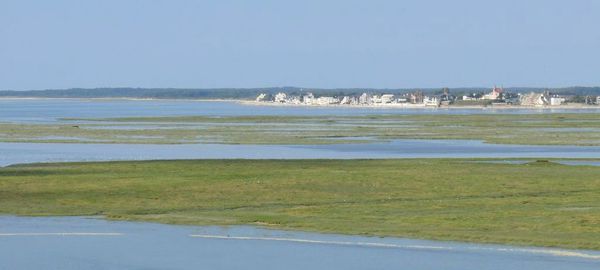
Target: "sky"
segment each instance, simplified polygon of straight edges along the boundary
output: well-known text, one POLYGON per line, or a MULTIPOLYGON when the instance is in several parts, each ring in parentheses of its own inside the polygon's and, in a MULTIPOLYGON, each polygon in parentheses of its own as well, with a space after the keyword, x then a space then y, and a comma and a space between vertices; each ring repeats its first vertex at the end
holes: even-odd
POLYGON ((242 0, 189 1, 179 0, 100 0, 96 1, 64 0, 0 0, 0 90, 13 90, 111 87, 196 88, 291 86, 325 88, 404 88, 508 86, 560 87, 567 86, 600 86, 600 0, 501 0, 496 1, 474 0, 387 0, 315 0, 282 1, 242 0))

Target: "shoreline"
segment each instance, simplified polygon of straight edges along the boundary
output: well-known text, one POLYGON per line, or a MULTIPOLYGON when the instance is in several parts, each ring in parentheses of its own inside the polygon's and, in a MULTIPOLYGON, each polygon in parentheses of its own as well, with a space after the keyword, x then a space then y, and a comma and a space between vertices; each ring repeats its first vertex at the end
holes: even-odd
MULTIPOLYGON (((185 229, 203 229, 199 232, 189 233, 187 237, 225 240, 256 241, 267 241, 349 246, 384 248, 391 248, 425 250, 449 250, 494 251, 509 253, 527 253, 545 255, 557 257, 575 257, 585 259, 600 260, 600 250, 579 248, 568 248, 549 246, 514 244, 503 242, 484 242, 442 239, 422 237, 407 237, 388 235, 364 234, 350 234, 325 230, 298 229, 291 227, 285 227, 269 224, 246 223, 242 224, 210 224, 168 223, 157 221, 122 217, 116 218, 103 215, 77 215, 73 216, 47 215, 0 214, 0 218, 25 219, 69 219, 98 220, 113 223, 133 223, 143 225, 156 225, 174 227, 185 229), (254 235, 234 235, 219 233, 207 233, 203 231, 213 227, 217 227, 225 229, 234 228, 250 228, 274 233, 275 235, 260 236, 254 235), (420 243, 398 243, 385 241, 417 241, 420 243), (363 241, 350 241, 337 238, 359 238, 363 241), (276 235, 283 232, 287 235, 276 235)), ((87 235, 94 236, 121 236, 126 234, 112 232, 114 233, 6 233, 2 236, 33 236, 38 235, 83 236, 87 235)))
POLYGON ((496 110, 553 110, 557 109, 564 110, 600 110, 600 105, 594 105, 574 104, 553 106, 549 105, 539 106, 513 105, 464 105, 466 106, 458 105, 432 106, 421 104, 397 104, 347 105, 333 104, 327 105, 313 104, 309 105, 305 104, 290 104, 270 102, 260 102, 244 99, 198 99, 176 98, 144 98, 122 97, 8 97, 0 97, 0 101, 9 100, 70 100, 93 101, 172 101, 211 102, 228 102, 251 106, 307 108, 338 108, 361 109, 410 109, 442 110, 465 109, 496 110))
POLYGON ((537 109, 542 110, 565 109, 581 109, 600 110, 600 105, 569 105, 549 106, 551 105, 539 106, 513 105, 499 105, 495 106, 493 105, 489 106, 479 105, 468 105, 464 106, 458 105, 436 106, 430 106, 422 104, 405 104, 357 105, 345 105, 335 104, 325 105, 313 104, 309 105, 305 104, 290 104, 270 102, 262 102, 242 100, 238 100, 237 102, 244 105, 255 106, 293 107, 320 108, 330 107, 333 108, 353 108, 386 109, 427 109, 431 110, 444 109, 479 109, 484 110, 489 109, 493 110, 502 109, 537 109))

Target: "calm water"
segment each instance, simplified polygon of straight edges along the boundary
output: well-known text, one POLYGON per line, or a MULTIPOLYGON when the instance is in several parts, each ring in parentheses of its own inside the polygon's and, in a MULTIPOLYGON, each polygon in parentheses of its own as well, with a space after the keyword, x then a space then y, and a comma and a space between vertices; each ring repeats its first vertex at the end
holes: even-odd
MULTIPOLYGON (((211 144, 177 145, 70 144, 0 143, 0 166, 18 163, 70 161, 123 160, 162 159, 275 158, 295 159, 304 158, 448 158, 457 157, 461 158, 494 157, 600 158, 600 147, 536 146, 492 145, 475 141, 447 140, 429 141, 413 140, 398 140, 386 143, 299 146, 291 145, 225 145, 211 144)), ((99 118, 106 117, 147 116, 204 115, 221 116, 246 115, 361 115, 389 113, 420 114, 517 113, 535 113, 562 112, 563 110, 469 109, 409 109, 373 108, 254 106, 241 104, 234 102, 217 102, 178 100, 97 100, 75 99, 0 99, 0 121, 27 122, 52 122, 65 117, 99 118)), ((569 112, 600 112, 600 106, 598 110, 569 110, 569 112)))
POLYGON ((0 99, 0 121, 27 122, 45 122, 54 121, 58 118, 72 117, 91 118, 121 117, 134 116, 176 116, 197 115, 220 116, 257 115, 359 115, 384 114, 468 114, 491 113, 537 113, 560 112, 600 112, 600 106, 596 109, 569 110, 559 109, 438 109, 434 108, 420 109, 385 108, 364 108, 330 107, 273 106, 262 106, 244 105, 234 102, 225 102, 178 100, 106 100, 72 99, 0 99))
POLYGON ((396 140, 386 143, 319 145, 236 145, 214 144, 162 145, 134 144, 72 144, 50 143, 0 143, 0 166, 21 163, 76 161, 176 159, 230 159, 234 158, 251 159, 353 159, 376 158, 553 158, 600 158, 600 147, 546 146, 497 145, 465 140, 396 140))
POLYGON ((382 269, 440 269, 449 270, 476 269, 481 270, 504 269, 552 270, 557 269, 600 269, 600 252, 485 245, 389 238, 362 237, 269 230, 243 226, 225 227, 208 227, 176 226, 146 223, 124 222, 111 222, 100 219, 75 217, 47 217, 43 218, 0 216, 0 269, 154 269, 382 269))

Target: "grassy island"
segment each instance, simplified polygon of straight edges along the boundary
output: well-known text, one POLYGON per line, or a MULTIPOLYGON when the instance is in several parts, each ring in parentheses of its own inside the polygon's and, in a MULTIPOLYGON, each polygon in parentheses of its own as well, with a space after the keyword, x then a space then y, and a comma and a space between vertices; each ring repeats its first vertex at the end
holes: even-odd
POLYGON ((476 114, 454 115, 449 114, 429 115, 425 114, 413 115, 384 114, 367 116, 269 116, 219 117, 197 116, 171 117, 141 117, 98 119, 63 119, 55 123, 18 124, 14 123, 0 123, 0 142, 45 142, 68 143, 114 143, 157 144, 213 143, 234 144, 321 144, 364 143, 400 139, 457 139, 480 140, 490 143, 508 144, 600 146, 600 114, 592 113, 584 113, 560 114, 550 113, 548 114, 476 114))
POLYGON ((508 164, 488 163, 470 159, 403 159, 395 160, 209 160, 67 163, 20 165, 0 168, 0 213, 22 215, 104 215, 111 219, 134 220, 180 224, 250 224, 276 228, 364 235, 387 236, 591 249, 600 250, 600 167, 563 165, 552 162, 533 162, 525 164, 508 164))

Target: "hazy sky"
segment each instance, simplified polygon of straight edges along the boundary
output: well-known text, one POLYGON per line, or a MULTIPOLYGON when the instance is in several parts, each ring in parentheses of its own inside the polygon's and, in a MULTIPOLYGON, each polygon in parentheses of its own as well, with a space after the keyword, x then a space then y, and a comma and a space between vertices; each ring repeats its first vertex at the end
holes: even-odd
POLYGON ((0 89, 31 89, 126 86, 131 87, 239 87, 294 86, 333 88, 338 87, 369 87, 378 88, 488 86, 495 84, 507 86, 539 86, 600 85, 600 1, 594 0, 505 0, 491 1, 477 0, 401 1, 297 0, 198 1, 56 0, 48 1, 0 0, 0 89))

